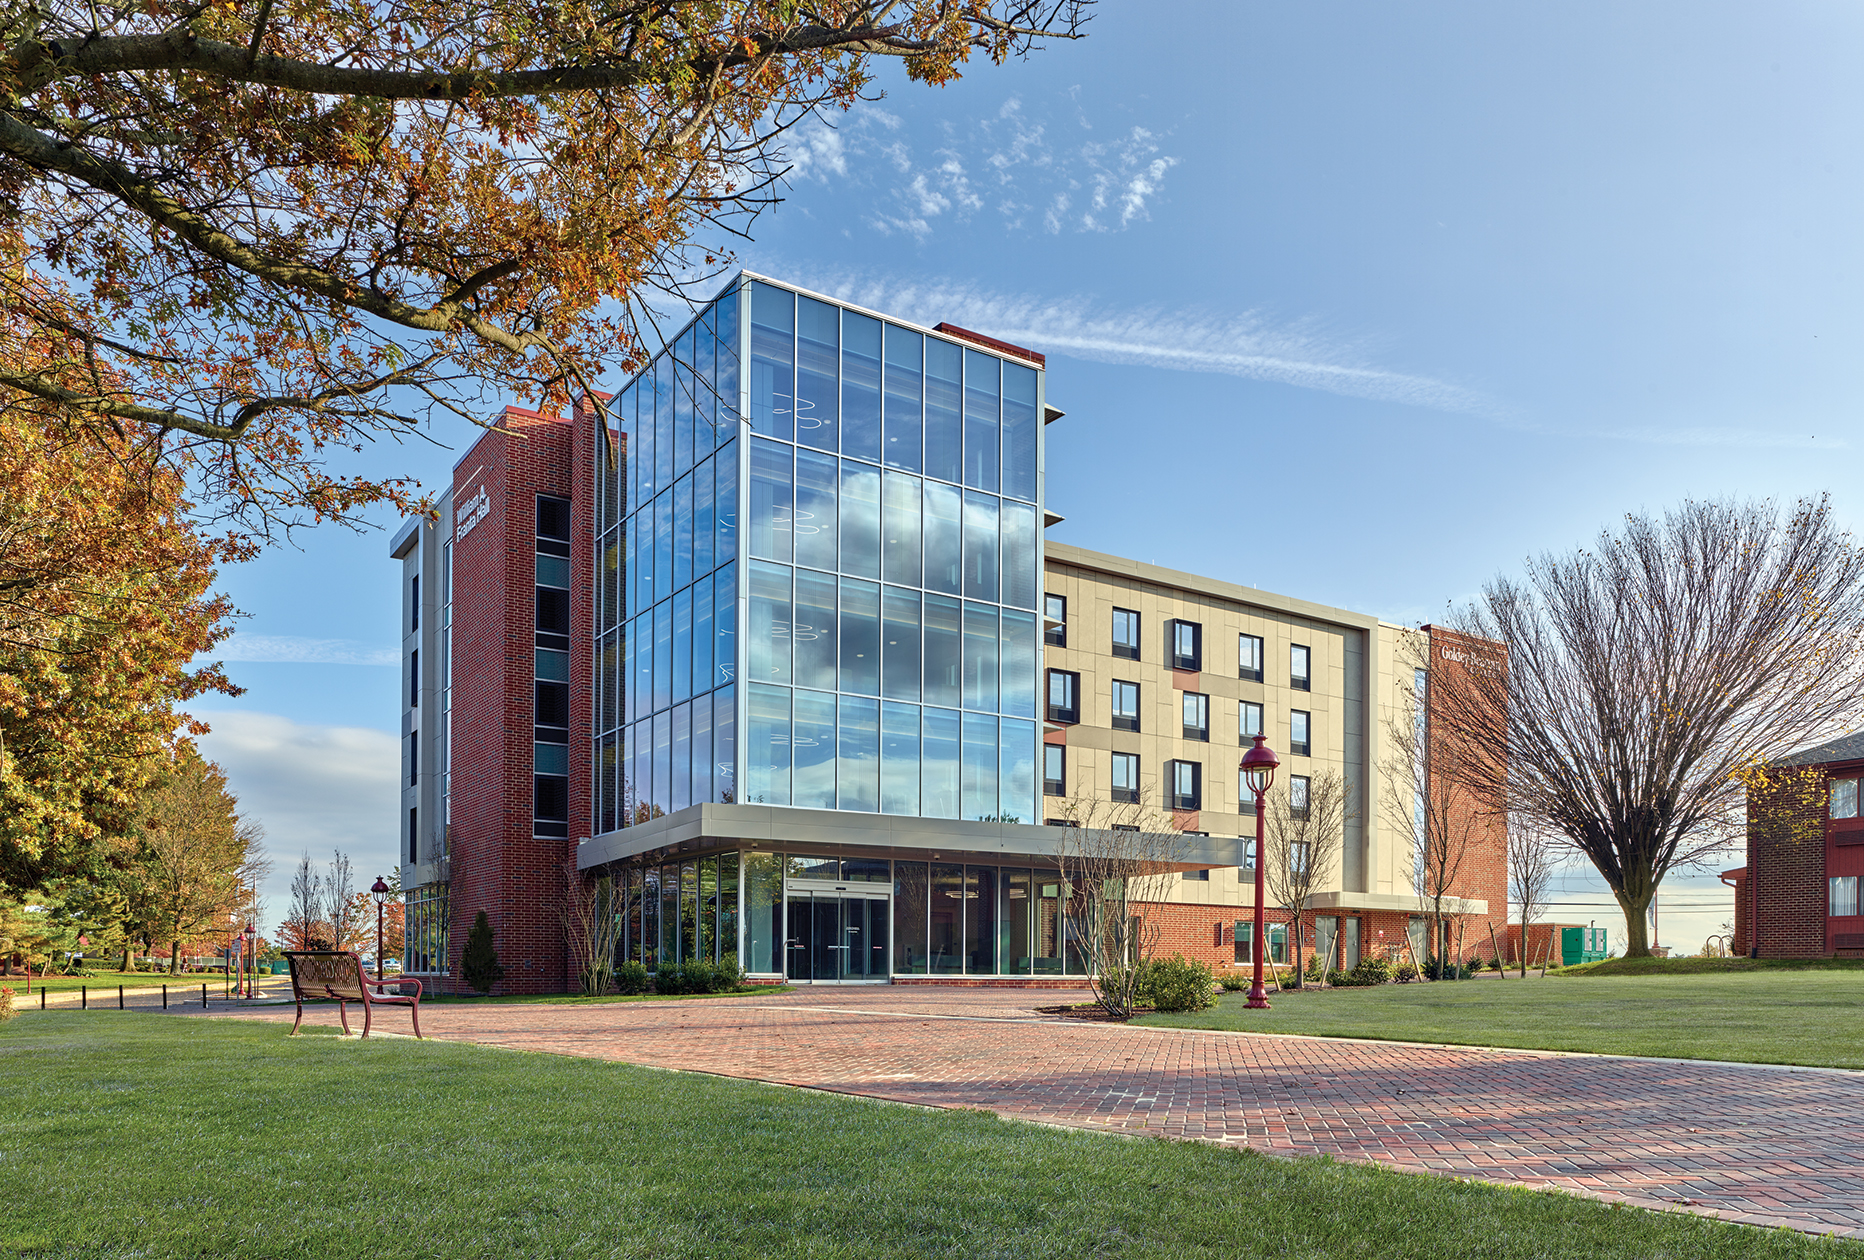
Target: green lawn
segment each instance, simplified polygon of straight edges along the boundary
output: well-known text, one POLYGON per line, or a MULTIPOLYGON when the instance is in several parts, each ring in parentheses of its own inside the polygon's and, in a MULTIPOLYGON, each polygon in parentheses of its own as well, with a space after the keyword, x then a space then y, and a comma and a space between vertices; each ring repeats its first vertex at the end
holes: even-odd
POLYGON ((742 1082, 448 1043, 285 1036, 279 1027, 113 1012, 30 1014, 0 1028, 0 1069, 17 1107, 0 1116, 0 1159, 13 1189, 0 1216, 0 1253, 30 1257, 791 1257, 830 1260, 900 1256, 1005 1257, 1479 1257, 1864 1257, 1864 1246, 1515 1190, 1311 1160, 1290 1162, 1196 1145, 1044 1129, 973 1112, 934 1112, 742 1082))
POLYGON ((1133 1022, 1145 1024, 1668 1057, 1864 1068, 1864 972, 1848 968, 1800 969, 1768 968, 1707 974, 1648 974, 1417 983, 1357 989, 1293 991, 1271 996, 1271 1011, 1247 1011, 1243 994, 1224 994, 1213 1009, 1198 1014, 1145 1016, 1133 1022))

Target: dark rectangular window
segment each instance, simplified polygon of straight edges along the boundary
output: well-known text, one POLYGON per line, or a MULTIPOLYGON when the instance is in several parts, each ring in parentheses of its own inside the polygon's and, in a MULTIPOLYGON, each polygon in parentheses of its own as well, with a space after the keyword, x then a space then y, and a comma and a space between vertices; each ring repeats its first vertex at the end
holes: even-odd
POLYGON ((1061 796, 1066 794, 1065 746, 1044 744, 1043 749, 1043 790, 1045 795, 1061 796))
POLYGON ((1169 649, 1172 668, 1189 671, 1201 671, 1201 624, 1175 619, 1168 623, 1169 649))
POLYGON ((570 538, 570 505, 569 500, 552 496, 537 496, 537 534, 538 538, 568 542, 570 538))
POLYGON ((1295 710, 1290 712, 1290 749, 1293 754, 1305 756, 1310 755, 1311 745, 1311 715, 1304 711, 1295 710))
MULTIPOLYGON (((535 724, 542 728, 567 728, 569 724, 569 686, 564 683, 539 680, 535 684, 535 724)), ((561 733, 551 740, 540 732, 538 738, 554 742, 564 742, 561 733)))
POLYGON ((419 731, 412 731, 408 737, 408 757, 409 761, 408 782, 410 786, 417 784, 419 779, 419 731))
POLYGON ((1263 680, 1263 638, 1254 635, 1242 634, 1239 638, 1239 678, 1259 682, 1263 680))
POLYGON ((1239 768, 1238 792, 1239 806, 1239 813, 1246 815, 1252 815, 1256 814, 1255 796, 1249 785, 1247 773, 1239 768))
POLYGON ((1289 788, 1289 803, 1291 812, 1298 817, 1306 816, 1309 806, 1309 798, 1310 780, 1308 776, 1295 775, 1290 777, 1289 788))
POLYGON ((1196 810, 1201 808, 1201 763, 1174 760, 1167 763, 1168 780, 1171 794, 1170 807, 1175 810, 1196 810))
POLYGON ((567 836, 568 783, 567 777, 552 775, 534 775, 534 834, 542 836, 567 836))
POLYGON ((1140 730, 1139 707, 1139 687, 1136 683, 1114 680, 1111 687, 1112 709, 1112 727, 1117 730, 1136 731, 1140 730))
POLYGON ((1311 654, 1308 646, 1298 645, 1291 645, 1290 660, 1290 685, 1296 690, 1311 690, 1311 654))
POLYGON ((1209 696, 1201 694, 1187 692, 1182 694, 1182 731, 1184 739, 1208 742, 1209 738, 1209 696))
POLYGON ((1239 729, 1240 743, 1249 744, 1253 737, 1264 733, 1263 726, 1263 706, 1258 703, 1244 701, 1239 703, 1239 729))
POLYGON ((1113 801, 1128 803, 1137 802, 1139 798, 1139 760, 1136 754, 1114 753, 1111 758, 1111 796, 1113 801))
POLYGON ((1049 646, 1066 647, 1066 598, 1048 593, 1045 597, 1044 606, 1045 619, 1044 628, 1044 643, 1049 646))
POLYGON ((420 627, 420 579, 418 573, 411 578, 410 595, 411 622, 410 631, 418 631, 420 627))
POLYGON ((545 587, 538 587, 536 591, 536 620, 538 633, 567 638, 570 622, 570 591, 545 587))
POLYGON ((407 861, 411 863, 418 861, 418 809, 412 806, 408 812, 407 857, 407 861))
POLYGON ((1112 655, 1135 660, 1140 659, 1139 645, 1140 623, 1139 613, 1130 610, 1115 608, 1112 613, 1112 655))
POLYGON ((1182 876, 1185 881, 1192 882, 1208 882, 1210 877, 1210 872, 1206 870, 1183 871, 1182 876))
POLYGON ((420 686, 420 657, 419 650, 415 649, 410 654, 409 708, 419 708, 420 686))
POLYGON ((1052 722, 1063 723, 1078 723, 1080 719, 1079 712, 1079 674, 1071 671, 1048 670, 1048 696, 1046 710, 1047 719, 1052 722))

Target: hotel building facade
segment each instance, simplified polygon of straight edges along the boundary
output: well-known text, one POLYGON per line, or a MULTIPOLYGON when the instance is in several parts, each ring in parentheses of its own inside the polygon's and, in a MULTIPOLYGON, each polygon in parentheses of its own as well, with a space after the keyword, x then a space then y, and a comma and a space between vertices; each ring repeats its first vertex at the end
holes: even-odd
MULTIPOLYGON (((1278 793, 1338 774, 1350 806, 1338 858, 1302 912, 1304 940, 1343 963, 1422 937, 1411 767, 1393 764, 1398 723, 1428 738, 1428 670, 1458 657, 1442 634, 1050 542, 1043 451, 1055 421, 1043 356, 948 324, 927 328, 744 273, 600 409, 585 402, 564 418, 511 408, 459 463, 436 521, 410 520, 390 548, 403 567, 404 749, 402 818, 409 971, 448 987, 473 916, 487 912, 511 991, 554 991, 571 983, 558 910, 566 880, 611 873, 630 891, 624 953, 651 966, 734 955, 750 975, 799 982, 1083 983, 1085 961, 1067 933, 1055 827, 1103 802, 1176 837, 1171 888, 1141 909, 1161 930, 1161 949, 1229 966, 1249 957, 1255 869, 1253 807, 1237 780, 1241 750, 1260 732, 1283 758, 1278 793)), ((1484 829, 1464 859, 1448 909, 1476 922, 1466 953, 1506 911, 1501 832, 1484 829)), ((1270 955, 1286 953, 1288 910, 1270 913, 1270 955)))

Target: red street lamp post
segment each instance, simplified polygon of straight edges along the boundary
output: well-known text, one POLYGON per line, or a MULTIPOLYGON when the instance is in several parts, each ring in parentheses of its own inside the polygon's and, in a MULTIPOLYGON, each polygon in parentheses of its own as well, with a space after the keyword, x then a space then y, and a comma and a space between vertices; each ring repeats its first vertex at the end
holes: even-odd
POLYGON ((1253 747, 1242 756, 1241 767, 1244 780, 1254 795, 1256 816, 1255 877, 1255 914, 1252 936, 1253 979, 1246 1006, 1249 1010, 1270 1008, 1263 982, 1263 964, 1266 942, 1264 822, 1265 795, 1273 781, 1279 760, 1266 744, 1264 735, 1255 735, 1253 747))
POLYGON ((256 929, 252 923, 248 921, 242 934, 243 940, 241 952, 242 964, 246 964, 246 955, 251 952, 250 970, 243 965, 242 969, 246 970, 245 995, 249 1000, 255 997, 254 982, 256 975, 256 929))
POLYGON ((378 980, 385 980, 384 959, 383 953, 384 945, 383 919, 385 902, 391 890, 379 875, 370 889, 376 903, 378 912, 378 923, 376 956, 378 980))

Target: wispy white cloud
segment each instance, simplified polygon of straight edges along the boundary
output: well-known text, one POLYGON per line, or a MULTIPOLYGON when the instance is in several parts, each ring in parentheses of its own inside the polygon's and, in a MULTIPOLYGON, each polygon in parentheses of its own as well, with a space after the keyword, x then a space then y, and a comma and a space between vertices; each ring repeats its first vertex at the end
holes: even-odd
POLYGON ((394 666, 400 663, 399 652, 392 648, 375 646, 351 640, 310 638, 301 636, 238 633, 210 654, 215 659, 232 662, 394 666))
POLYGON ((1507 408, 1482 392, 1424 375, 1393 370, 1370 362, 1364 350, 1327 335, 1316 320, 1277 323, 1264 313, 1221 314, 1150 307, 1116 309, 1084 299, 998 293, 970 284, 948 281, 897 281, 889 278, 850 274, 817 282, 834 296, 929 325, 946 321, 1037 350, 1095 361, 1224 374, 1457 413, 1499 418, 1507 408))
POLYGON ((241 711, 202 713, 213 729, 198 740, 204 756, 222 766, 244 815, 262 824, 274 869, 264 891, 271 920, 276 923, 286 902, 292 864, 306 851, 322 865, 337 848, 352 856, 364 887, 378 874, 386 875, 397 863, 400 765, 399 741, 395 735, 379 729, 305 724, 275 714, 241 711))
POLYGON ((942 127, 939 142, 929 147, 905 133, 901 118, 867 106, 837 118, 812 120, 793 132, 787 147, 792 181, 834 184, 842 196, 868 192, 872 199, 857 215, 876 231, 924 240, 941 224, 963 225, 980 212, 995 212, 1005 232, 1023 229, 1035 207, 1043 207, 1036 222, 1050 233, 1119 231, 1145 219, 1179 158, 1163 152, 1158 134, 1137 125, 1116 139, 1056 143, 1050 123, 1031 116, 1020 98, 1011 97, 992 115, 942 127))

